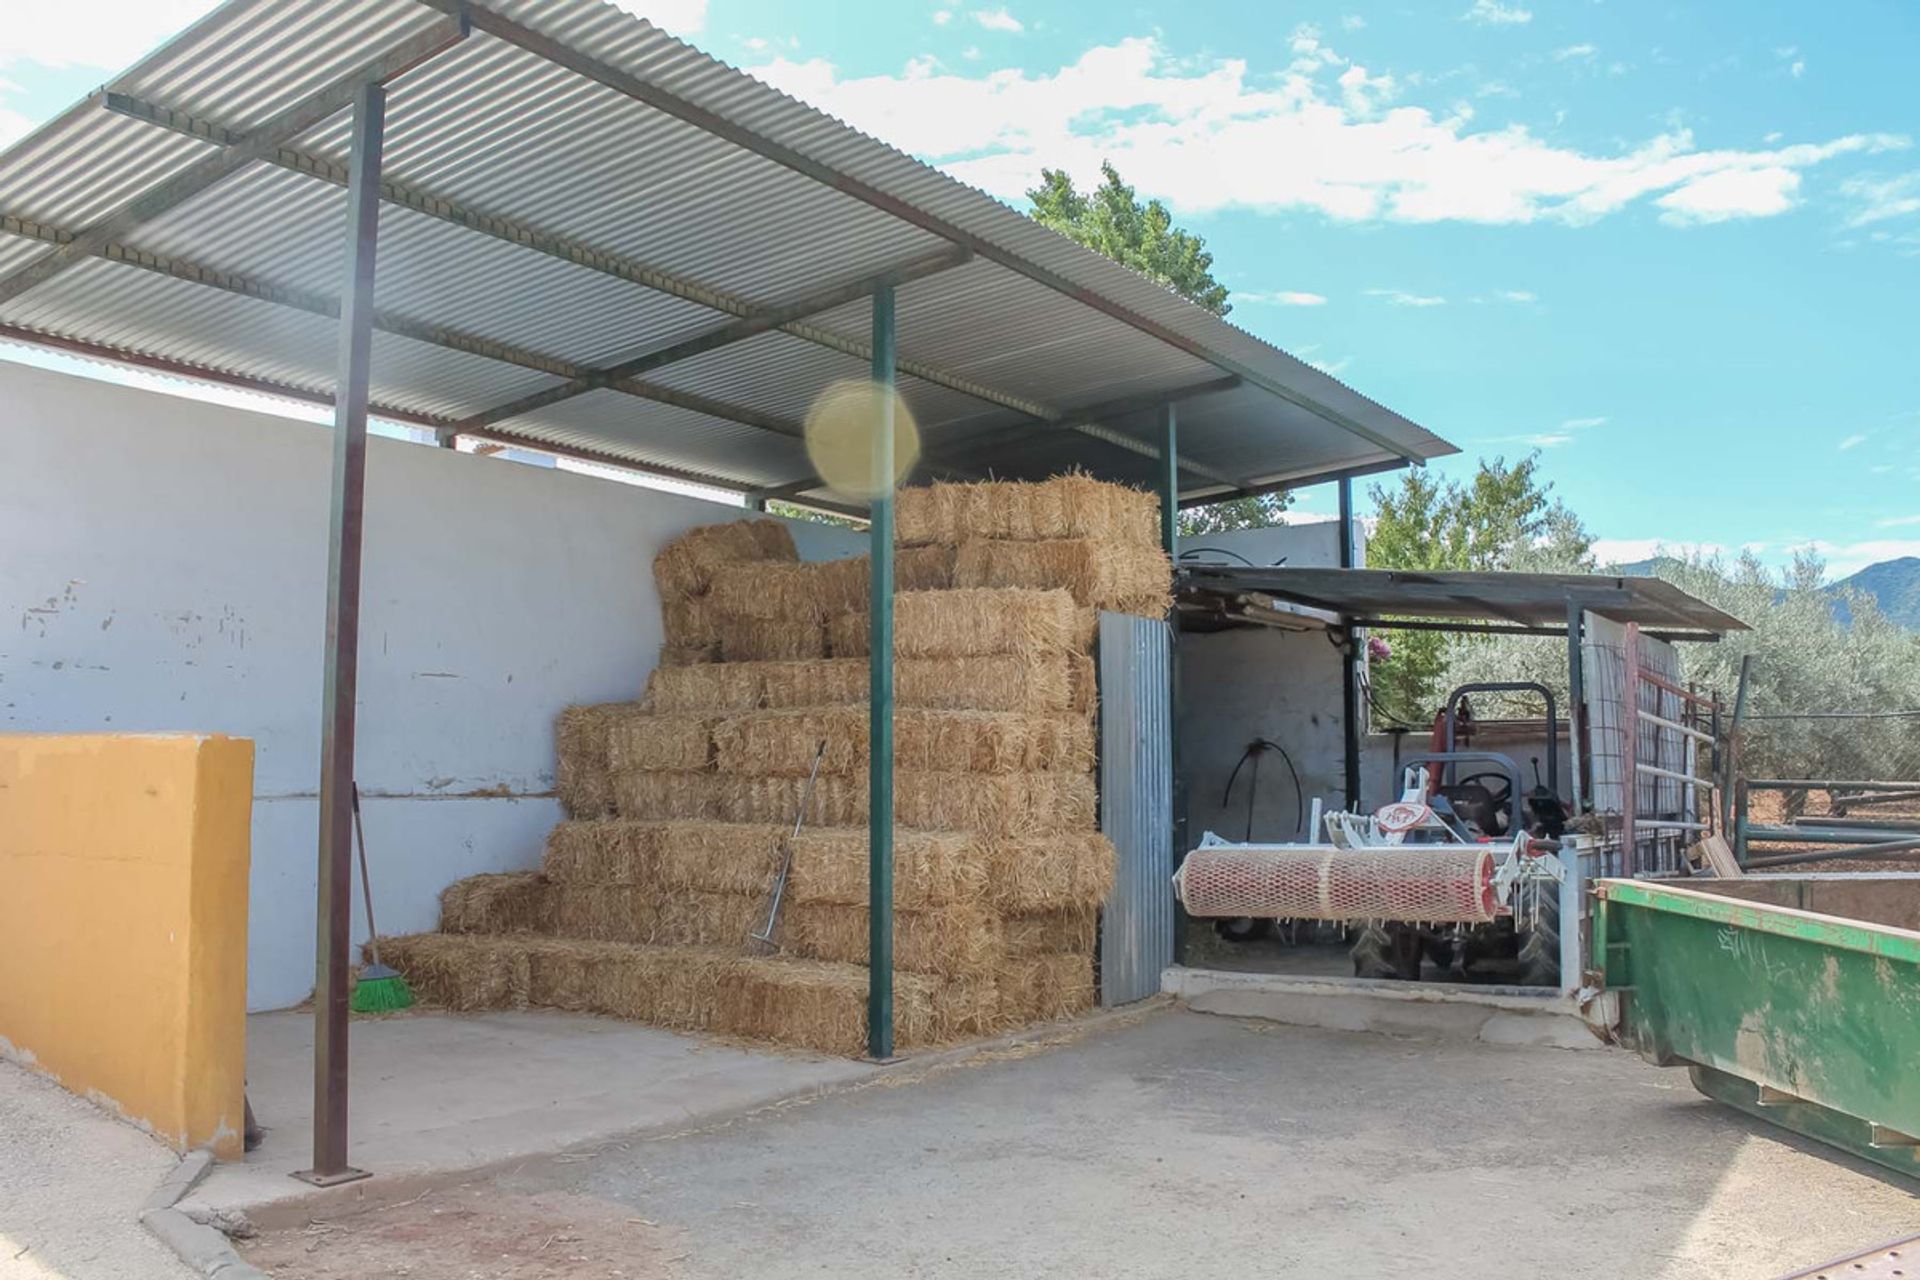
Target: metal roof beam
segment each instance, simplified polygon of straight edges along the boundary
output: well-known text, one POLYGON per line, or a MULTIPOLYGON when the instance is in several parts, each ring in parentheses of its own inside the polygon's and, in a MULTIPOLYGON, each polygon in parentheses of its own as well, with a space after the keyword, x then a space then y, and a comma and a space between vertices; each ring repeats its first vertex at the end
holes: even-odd
MULTIPOLYGON (((603 252, 510 219, 482 212, 385 178, 381 182, 382 201, 434 219, 745 320, 756 319, 767 311, 745 300, 618 255, 603 252)), ((132 96, 111 91, 102 95, 104 109, 205 141, 231 146, 243 137, 213 122, 132 96)), ((1042 419, 1058 411, 1024 397, 1002 391, 960 374, 905 357, 897 362, 899 372, 985 402, 1042 419)), ((344 188, 348 177, 345 166, 318 155, 283 146, 259 158, 278 167, 344 188)), ((871 359, 871 344, 797 319, 772 326, 797 338, 863 361, 871 359)))
POLYGON ((70 269, 142 224, 181 205, 248 164, 267 157, 283 145, 348 107, 364 85, 383 84, 458 43, 466 32, 456 20, 423 31, 288 108, 211 155, 204 156, 70 238, 53 251, 22 266, 0 280, 0 302, 8 301, 70 269))
POLYGON ((493 36, 922 229, 947 240, 1220 369, 1232 373, 1354 435, 1406 459, 1415 466, 1424 465, 1417 452, 1236 359, 1209 349, 1205 344, 1014 253, 993 242, 800 151, 697 104, 664 87, 620 69, 471 0, 423 0, 493 36))
POLYGON ((511 419, 644 373, 757 336, 810 314, 830 310, 871 294, 876 287, 920 279, 957 266, 972 258, 968 251, 951 247, 859 280, 822 290, 785 305, 742 318, 692 338, 587 374, 560 387, 532 394, 475 415, 455 425, 448 434, 465 434, 511 419))
MULTIPOLYGON (((217 290, 331 319, 339 317, 339 299, 312 291, 293 289, 110 242, 96 247, 95 254, 104 259, 217 290)), ((581 365, 517 346, 406 318, 386 310, 375 310, 374 329, 387 334, 576 381, 594 372, 581 365)), ((804 436, 802 425, 751 408, 630 378, 613 378, 603 384, 608 389, 797 439, 804 436)), ((0 219, 0 229, 57 243, 65 233, 46 225, 10 218, 0 219)), ((433 425, 443 440, 464 432, 460 424, 437 420, 433 425)))
POLYGON ((1391 461, 1313 473, 1282 480, 1263 480, 1249 487, 1228 492, 1200 495, 1183 499, 1180 504, 1183 509, 1289 490, 1295 490, 1345 479, 1359 478, 1402 470, 1408 466, 1405 460, 1397 458, 1391 461))

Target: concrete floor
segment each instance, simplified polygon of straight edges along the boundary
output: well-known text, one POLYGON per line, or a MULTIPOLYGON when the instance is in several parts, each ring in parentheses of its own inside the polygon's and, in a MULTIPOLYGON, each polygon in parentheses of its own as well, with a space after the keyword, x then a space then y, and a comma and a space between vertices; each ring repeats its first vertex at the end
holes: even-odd
POLYGON ((1911 1187, 1702 1100, 1679 1071, 1658 1071, 1627 1055, 1345 1033, 1170 1010, 1054 1046, 1019 1046, 919 1075, 898 1075, 706 1128, 523 1166, 401 1211, 412 1219, 334 1219, 317 1249, 292 1240, 262 1242, 291 1280, 349 1275, 376 1257, 400 1274, 601 1277, 1162 1277, 1212 1272, 1397 1278, 1410 1270, 1484 1280, 1634 1276, 1689 1280, 1776 1276, 1920 1228, 1920 1206, 1911 1187), (524 1239, 516 1223, 540 1223, 552 1270, 529 1247, 492 1270, 457 1252, 475 1241, 524 1239))
MULTIPOLYGON (((605 1018, 542 1011, 456 1015, 422 1011, 379 1018, 356 1018, 351 1027, 350 1160, 377 1178, 352 1185, 353 1194, 382 1195, 380 1183, 471 1169, 641 1130, 673 1126, 755 1106, 787 1096, 860 1079, 876 1068, 850 1060, 750 1049, 605 1018)), ((266 1141, 242 1163, 216 1166, 185 1204, 257 1212, 272 1203, 309 1195, 314 1189, 288 1175, 311 1164, 313 1081, 311 1012, 285 1011, 248 1018, 248 1090, 266 1141)))
POLYGON ((149 1193, 179 1163, 177 1155, 144 1132, 57 1086, 50 1079, 0 1060, 0 1278, 7 1280, 190 1280, 194 1274, 140 1224, 137 1215, 149 1193))

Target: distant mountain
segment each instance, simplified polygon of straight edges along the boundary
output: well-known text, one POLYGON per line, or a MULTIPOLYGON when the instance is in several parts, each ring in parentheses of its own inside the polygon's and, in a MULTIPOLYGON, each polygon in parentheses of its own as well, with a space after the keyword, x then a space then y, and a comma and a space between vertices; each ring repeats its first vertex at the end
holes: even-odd
MULTIPOLYGON (((1910 556, 1873 564, 1827 589, 1834 595, 1850 588, 1873 598, 1882 613, 1892 621, 1909 629, 1920 630, 1920 558, 1910 556)), ((1850 619, 1846 600, 1836 600, 1835 614, 1844 622, 1850 619)))
MULTIPOLYGON (((1825 590, 1834 600, 1835 617, 1844 624, 1851 621, 1851 611, 1845 593, 1850 590, 1858 591, 1874 600, 1881 612, 1893 622, 1908 629, 1920 631, 1920 557, 1904 557, 1867 566, 1855 574, 1830 585, 1825 590)), ((1667 557, 1655 557, 1610 567, 1608 571, 1628 576, 1654 576, 1667 557)))

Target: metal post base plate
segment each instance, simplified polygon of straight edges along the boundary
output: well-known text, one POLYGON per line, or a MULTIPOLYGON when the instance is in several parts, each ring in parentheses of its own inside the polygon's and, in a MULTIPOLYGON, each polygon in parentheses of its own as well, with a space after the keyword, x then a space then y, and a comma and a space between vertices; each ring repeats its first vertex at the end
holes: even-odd
POLYGON ((369 1172, 349 1167, 335 1172, 325 1173, 314 1170, 303 1170, 292 1173, 291 1177, 318 1187, 331 1187, 364 1179, 372 1176, 369 1172))

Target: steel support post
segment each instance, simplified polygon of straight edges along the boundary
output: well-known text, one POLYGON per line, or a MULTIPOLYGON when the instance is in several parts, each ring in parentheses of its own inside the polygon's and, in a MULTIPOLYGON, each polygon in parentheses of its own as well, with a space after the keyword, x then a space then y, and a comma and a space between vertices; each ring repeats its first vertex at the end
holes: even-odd
MULTIPOLYGON (((1360 661, 1364 631, 1348 622, 1346 644, 1342 653, 1344 748, 1343 772, 1346 810, 1357 813, 1361 806, 1361 758, 1360 661)), ((1351 477, 1342 477, 1338 484, 1339 526, 1339 562, 1342 569, 1355 569, 1357 556, 1351 477)))
MULTIPOLYGON (((1583 649, 1584 607, 1580 601, 1570 598, 1567 605, 1568 681, 1569 701, 1567 715, 1567 728, 1569 744, 1569 783, 1572 813, 1577 816, 1586 811, 1586 791, 1583 774, 1588 753, 1582 729, 1585 720, 1584 697, 1584 653, 1583 649)), ((1549 785, 1557 785, 1554 779, 1548 779, 1549 785)))
POLYGON ((293 1176, 323 1187, 368 1176, 348 1165, 349 988, 352 912, 351 850, 364 479, 385 91, 378 83, 363 85, 353 102, 345 271, 339 330, 330 523, 328 605, 324 665, 319 806, 313 1166, 293 1176))
POLYGON ((872 449, 873 498, 870 513, 870 724, 869 834, 870 856, 868 1046, 870 1058, 885 1061, 894 1054, 893 950, 894 592, 894 402, 896 345, 894 290, 890 284, 875 289, 872 299, 872 379, 876 388, 876 418, 872 449))
MULTIPOLYGON (((1171 865, 1165 869, 1169 881, 1186 853, 1188 829, 1186 795, 1180 776, 1179 732, 1180 680, 1181 660, 1178 606, 1169 611, 1169 700, 1168 717, 1171 820, 1171 865)), ((1162 545, 1176 574, 1179 562, 1178 533, 1180 460, 1178 450, 1177 404, 1170 402, 1162 407, 1162 438, 1160 448, 1160 512, 1162 545)), ((1184 964, 1188 953, 1187 918, 1176 902, 1173 914, 1173 964, 1184 964)))

